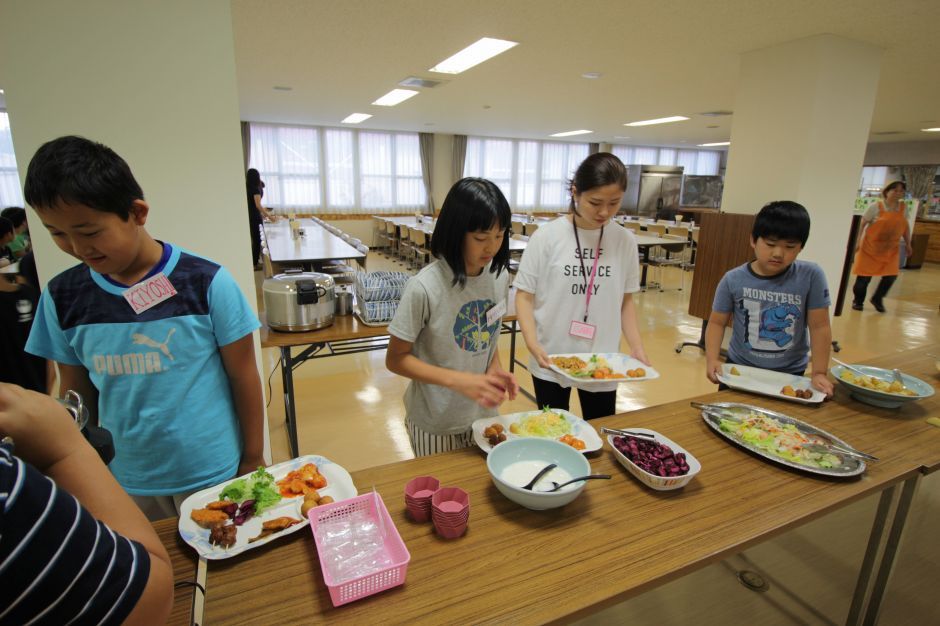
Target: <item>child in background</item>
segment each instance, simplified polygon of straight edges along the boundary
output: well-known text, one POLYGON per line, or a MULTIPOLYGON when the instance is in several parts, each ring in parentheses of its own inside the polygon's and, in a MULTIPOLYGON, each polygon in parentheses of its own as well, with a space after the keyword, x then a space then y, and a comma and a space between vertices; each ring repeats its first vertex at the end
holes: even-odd
POLYGON ((733 314, 732 338, 729 345, 727 362, 803 376, 812 355, 812 387, 832 397, 833 385, 827 376, 831 344, 829 312, 830 298, 825 275, 816 263, 795 260, 808 239, 810 228, 809 214, 802 205, 789 201, 776 201, 765 205, 757 215, 752 230, 751 245, 755 252, 755 260, 727 272, 718 285, 705 334, 707 378, 717 384, 721 368, 719 354, 725 327, 733 314))
POLYGON ((6 207, 0 214, 4 218, 10 220, 14 227, 15 231, 15 239, 7 246, 16 258, 20 258, 26 254, 30 249, 30 243, 25 209, 18 207, 6 207))
POLYGON ((16 258, 9 246, 14 240, 16 236, 15 229, 12 221, 0 216, 0 267, 5 267, 12 264, 16 258))
POLYGON ((445 199, 431 239, 431 253, 437 259, 408 281, 389 331, 390 337, 386 360, 388 370, 412 379, 405 393, 406 423, 415 456, 423 456, 469 446, 472 442, 471 424, 476 419, 498 414, 496 409, 507 396, 513 400, 519 388, 514 377, 501 367, 497 347, 501 318, 505 314, 508 291, 508 242, 511 214, 507 201, 494 183, 480 178, 464 178, 454 185, 445 199))
POLYGON ((263 412, 260 378, 256 367, 252 334, 260 324, 230 274, 218 264, 152 238, 145 228, 150 209, 127 163, 110 148, 80 137, 68 136, 43 144, 29 163, 24 196, 61 250, 83 262, 53 278, 40 298, 39 309, 27 346, 29 352, 57 362, 61 377, 60 389, 79 391, 92 411, 91 421, 112 431, 116 455, 109 468, 150 519, 173 516, 187 494, 263 466, 263 412))
POLYGON ((35 272, 35 267, 32 261, 32 253, 28 253, 20 262, 18 274, 0 274, 0 382, 12 383, 37 392, 46 393, 50 388, 52 368, 45 359, 23 352, 32 326, 40 291, 35 283, 31 283, 30 278, 35 272))
POLYGON ((538 405, 568 410, 572 385, 578 389, 583 419, 592 419, 616 413, 616 383, 602 384, 592 383, 584 388, 550 369, 549 354, 619 352, 621 335, 628 341, 631 356, 649 365, 639 333, 632 294, 640 290, 640 275, 637 244, 632 232, 610 221, 619 211, 627 183, 626 168, 614 154, 596 152, 580 163, 570 184, 570 213, 539 228, 529 240, 515 280, 517 317, 530 355, 529 370, 532 375, 538 405))

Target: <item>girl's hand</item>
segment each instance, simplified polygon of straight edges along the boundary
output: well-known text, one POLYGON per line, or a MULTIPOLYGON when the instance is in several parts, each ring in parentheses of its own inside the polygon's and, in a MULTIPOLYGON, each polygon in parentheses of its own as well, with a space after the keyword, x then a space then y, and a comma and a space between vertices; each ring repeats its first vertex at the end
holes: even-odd
POLYGON ((648 366, 652 366, 651 362, 642 347, 638 349, 631 349, 631 356, 634 358, 639 360, 648 366))
POLYGON ((504 370, 501 367, 497 369, 495 368, 488 372, 500 379, 501 383, 505 389, 509 400, 514 400, 518 394, 519 386, 513 374, 504 370))
POLYGON ((453 389, 486 408, 496 408, 503 402, 507 389, 503 378, 498 375, 489 373, 485 374, 475 374, 461 373, 454 383, 453 389))
POLYGON ((551 367, 551 362, 544 348, 539 343, 532 346, 527 346, 530 353, 541 367, 548 369, 551 367))
POLYGON ((834 393, 834 387, 826 373, 819 372, 812 375, 811 381, 812 387, 826 394, 827 398, 832 398, 834 393))
POLYGON ((721 372, 721 363, 717 361, 708 360, 706 364, 706 375, 709 381, 715 384, 719 384, 718 376, 721 372))

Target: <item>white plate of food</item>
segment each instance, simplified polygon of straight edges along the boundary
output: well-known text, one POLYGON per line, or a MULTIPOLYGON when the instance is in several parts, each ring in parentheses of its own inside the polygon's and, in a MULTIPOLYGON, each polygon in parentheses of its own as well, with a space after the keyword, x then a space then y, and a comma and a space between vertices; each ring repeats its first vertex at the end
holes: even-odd
POLYGON ((602 447, 602 441, 593 427, 584 420, 568 411, 561 409, 544 408, 540 410, 522 412, 478 419, 472 423, 473 440, 486 454, 500 442, 498 435, 502 435, 502 439, 530 437, 547 438, 561 441, 583 452, 594 452, 602 447))
POLYGON ((278 538, 298 531, 309 523, 304 508, 342 500, 358 495, 349 473, 344 468, 321 456, 306 455, 228 481, 192 494, 181 504, 178 530, 182 538, 202 556, 208 559, 225 559, 266 544, 278 538), (262 504, 262 510, 258 513, 251 502, 262 504))
POLYGON ((826 395, 812 387, 810 378, 771 370, 741 365, 725 363, 721 365, 721 373, 718 377, 719 381, 733 389, 805 404, 819 404, 825 400, 826 395))
POLYGON ((647 380, 658 378, 659 374, 655 369, 628 355, 620 353, 575 353, 571 354, 557 354, 549 355, 552 370, 573 381, 581 383, 596 383, 625 382, 647 380))

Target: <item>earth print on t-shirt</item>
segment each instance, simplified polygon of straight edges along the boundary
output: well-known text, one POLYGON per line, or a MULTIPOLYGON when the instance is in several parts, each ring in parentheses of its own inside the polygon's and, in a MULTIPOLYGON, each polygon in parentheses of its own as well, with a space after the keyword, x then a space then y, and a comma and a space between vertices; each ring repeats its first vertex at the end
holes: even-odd
POLYGON ((453 329, 454 338, 457 345, 462 349, 469 352, 478 352, 488 350, 492 336, 498 335, 499 323, 498 319, 492 326, 487 326, 486 319, 486 313, 495 303, 489 299, 469 301, 457 313, 453 329))
POLYGON ((795 328, 803 317, 800 307, 802 298, 796 294, 779 293, 749 288, 744 288, 745 295, 740 304, 745 311, 746 344, 755 351, 778 352, 785 351, 793 341, 795 328))

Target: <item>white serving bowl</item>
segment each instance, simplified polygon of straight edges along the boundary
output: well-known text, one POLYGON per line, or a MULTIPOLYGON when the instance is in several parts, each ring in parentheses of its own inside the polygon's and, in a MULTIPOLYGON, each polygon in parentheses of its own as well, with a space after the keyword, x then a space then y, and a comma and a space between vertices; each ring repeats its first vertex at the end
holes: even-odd
MULTIPOLYGON (((910 396, 885 392, 857 385, 841 378, 841 374, 847 369, 839 364, 829 370, 837 382, 847 389, 852 397, 857 400, 880 408, 896 408, 906 403, 930 397, 935 393, 931 385, 919 379, 902 372, 901 376, 903 384, 917 395, 910 396)), ((863 365, 854 365, 855 368, 866 375, 891 381, 893 375, 892 370, 863 365)))
POLYGON ((591 474, 590 464, 583 454, 570 446, 550 439, 531 438, 509 439, 496 446, 487 456, 487 468, 497 489, 507 498, 528 509, 541 510, 562 507, 575 499, 583 490, 587 481, 573 484, 556 492, 543 492, 526 490, 504 481, 501 475, 508 466, 519 461, 537 461, 544 464, 555 463, 574 478, 591 474))

